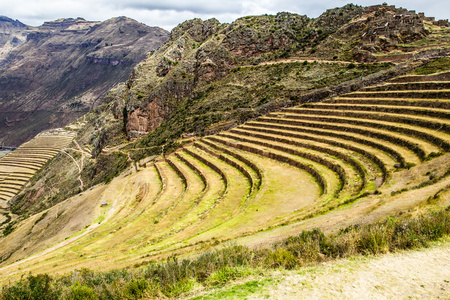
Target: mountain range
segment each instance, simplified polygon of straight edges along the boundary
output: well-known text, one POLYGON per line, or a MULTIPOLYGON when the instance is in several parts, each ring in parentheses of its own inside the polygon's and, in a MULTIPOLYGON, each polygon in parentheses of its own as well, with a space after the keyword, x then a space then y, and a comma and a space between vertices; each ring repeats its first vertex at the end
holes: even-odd
POLYGON ((87 21, 81 18, 73 19, 63 19, 47 22, 38 27, 32 27, 6 17, 0 17, 0 145, 19 145, 43 130, 63 126, 73 121, 98 105, 106 91, 119 82, 126 80, 135 65, 146 57, 146 53, 158 47, 168 39, 168 31, 157 27, 151 27, 125 17, 114 18, 103 22, 87 21))

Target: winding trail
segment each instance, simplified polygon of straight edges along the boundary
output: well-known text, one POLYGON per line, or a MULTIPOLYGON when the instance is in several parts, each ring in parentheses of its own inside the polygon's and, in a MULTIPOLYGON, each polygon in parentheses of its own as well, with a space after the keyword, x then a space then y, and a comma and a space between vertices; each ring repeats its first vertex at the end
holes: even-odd
MULTIPOLYGON (((68 152, 63 149, 61 152, 62 153, 66 154, 67 156, 73 160, 76 165, 78 169, 79 175, 77 179, 78 179, 80 183, 80 188, 82 192, 84 190, 84 186, 83 182, 81 178, 81 174, 83 166, 83 159, 81 161, 81 167, 80 165, 73 156, 68 153, 68 152)), ((83 158, 83 156, 81 157, 83 158)))

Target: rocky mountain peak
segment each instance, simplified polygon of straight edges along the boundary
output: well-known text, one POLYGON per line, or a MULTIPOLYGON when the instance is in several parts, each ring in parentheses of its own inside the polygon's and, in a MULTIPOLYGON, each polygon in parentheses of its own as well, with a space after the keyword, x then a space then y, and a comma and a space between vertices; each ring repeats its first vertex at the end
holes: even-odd
POLYGON ((78 17, 80 18, 73 19, 75 18, 63 18, 52 21, 43 22, 45 23, 39 27, 42 30, 59 30, 70 29, 74 30, 79 29, 86 29, 90 27, 100 23, 101 22, 86 21, 85 19, 78 17))
POLYGON ((135 22, 140 23, 136 21, 135 20, 125 16, 120 16, 118 17, 114 17, 107 20, 103 23, 112 23, 135 22))
POLYGON ((28 26, 24 24, 17 20, 14 20, 8 17, 0 15, 0 24, 5 23, 9 23, 10 26, 17 27, 26 27, 28 26))
POLYGON ((194 102, 207 92, 207 86, 219 81, 241 66, 256 65, 269 61, 301 57, 318 59, 370 62, 375 59, 374 53, 390 51, 399 43, 421 39, 427 35, 423 23, 423 15, 392 6, 382 5, 364 7, 352 4, 327 10, 317 18, 311 18, 293 13, 283 12, 273 15, 244 16, 229 24, 221 24, 217 19, 202 20, 197 18, 183 22, 172 30, 169 41, 157 50, 148 55, 147 59, 135 68, 127 84, 128 90, 117 104, 114 115, 125 122, 125 128, 130 139, 145 135, 154 130, 177 109, 180 101, 194 102), (393 15, 408 15, 407 19, 397 20, 393 15))
POLYGON ((198 18, 188 20, 180 24, 173 29, 170 36, 170 40, 176 40, 186 33, 190 35, 196 42, 201 42, 205 40, 210 36, 214 34, 219 30, 221 23, 217 19, 213 18, 204 21, 198 18))

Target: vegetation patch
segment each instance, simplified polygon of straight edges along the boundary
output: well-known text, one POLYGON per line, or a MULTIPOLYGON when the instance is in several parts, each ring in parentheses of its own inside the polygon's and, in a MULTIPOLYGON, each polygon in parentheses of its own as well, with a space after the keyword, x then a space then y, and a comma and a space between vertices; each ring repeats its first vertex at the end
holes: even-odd
POLYGON ((45 213, 42 213, 40 217, 35 221, 34 225, 35 225, 41 221, 45 218, 48 212, 43 212, 45 213))
MULTIPOLYGON (((151 262, 145 267, 134 270, 123 269, 106 272, 96 272, 86 269, 77 270, 72 273, 53 278, 46 274, 30 275, 15 283, 3 287, 0 296, 1 300, 12 299, 136 299, 154 297, 178 297, 191 291, 194 287, 199 285, 204 287, 219 286, 259 273, 264 270, 277 268, 291 269, 328 260, 359 255, 369 255, 428 246, 432 242, 450 234, 450 205, 447 209, 425 214, 412 218, 388 218, 386 221, 367 225, 357 225, 342 229, 338 233, 326 235, 318 228, 292 236, 268 248, 262 249, 251 249, 247 247, 236 245, 214 250, 200 255, 196 258, 182 259, 173 256, 163 263, 151 262)), ((251 292, 260 288, 260 283, 250 281, 225 292, 237 297, 245 296, 246 291, 251 292)), ((218 293, 196 299, 217 299, 228 295, 218 293)))
POLYGON ((83 175, 87 182, 91 182, 92 185, 97 184, 101 182, 108 183, 115 177, 119 175, 129 164, 127 155, 121 152, 115 152, 108 155, 99 155, 96 161, 92 165, 86 166, 83 175))
POLYGON ((11 222, 10 224, 9 222, 3 230, 3 232, 2 232, 4 237, 8 235, 13 232, 15 228, 14 229, 15 222, 11 222))
POLYGON ((0 226, 4 226, 2 225, 9 223, 11 220, 11 215, 10 217, 9 213, 5 212, 3 213, 2 213, 5 217, 6 218, 1 224, 0 222, 0 226))
POLYGON ((239 299, 244 298, 249 295, 254 294, 259 291, 267 285, 273 282, 273 279, 269 278, 267 278, 260 280, 251 280, 241 284, 236 285, 226 290, 220 290, 216 292, 206 295, 195 297, 191 300, 209 300, 232 299, 239 299))
POLYGON ((432 61, 419 68, 415 69, 414 73, 418 75, 427 75, 442 71, 449 70, 450 68, 450 58, 448 57, 443 57, 432 61))

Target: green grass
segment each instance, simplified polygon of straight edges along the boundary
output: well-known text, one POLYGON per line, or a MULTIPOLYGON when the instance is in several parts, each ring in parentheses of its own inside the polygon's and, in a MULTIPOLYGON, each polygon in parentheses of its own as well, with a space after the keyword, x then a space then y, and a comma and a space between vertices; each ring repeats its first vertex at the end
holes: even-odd
POLYGON ((94 222, 95 223, 101 224, 105 219, 105 215, 103 214, 97 218, 94 222))
POLYGON ((427 75, 443 71, 449 70, 450 68, 450 58, 448 57, 444 57, 432 61, 419 68, 415 69, 414 73, 418 75, 427 75))
POLYGON ((274 282, 274 280, 270 278, 265 278, 261 280, 251 280, 246 282, 242 284, 235 285, 230 288, 219 290, 210 294, 191 298, 193 300, 209 300, 232 299, 244 299, 248 296, 260 292, 264 289, 264 286, 268 285, 274 282))

